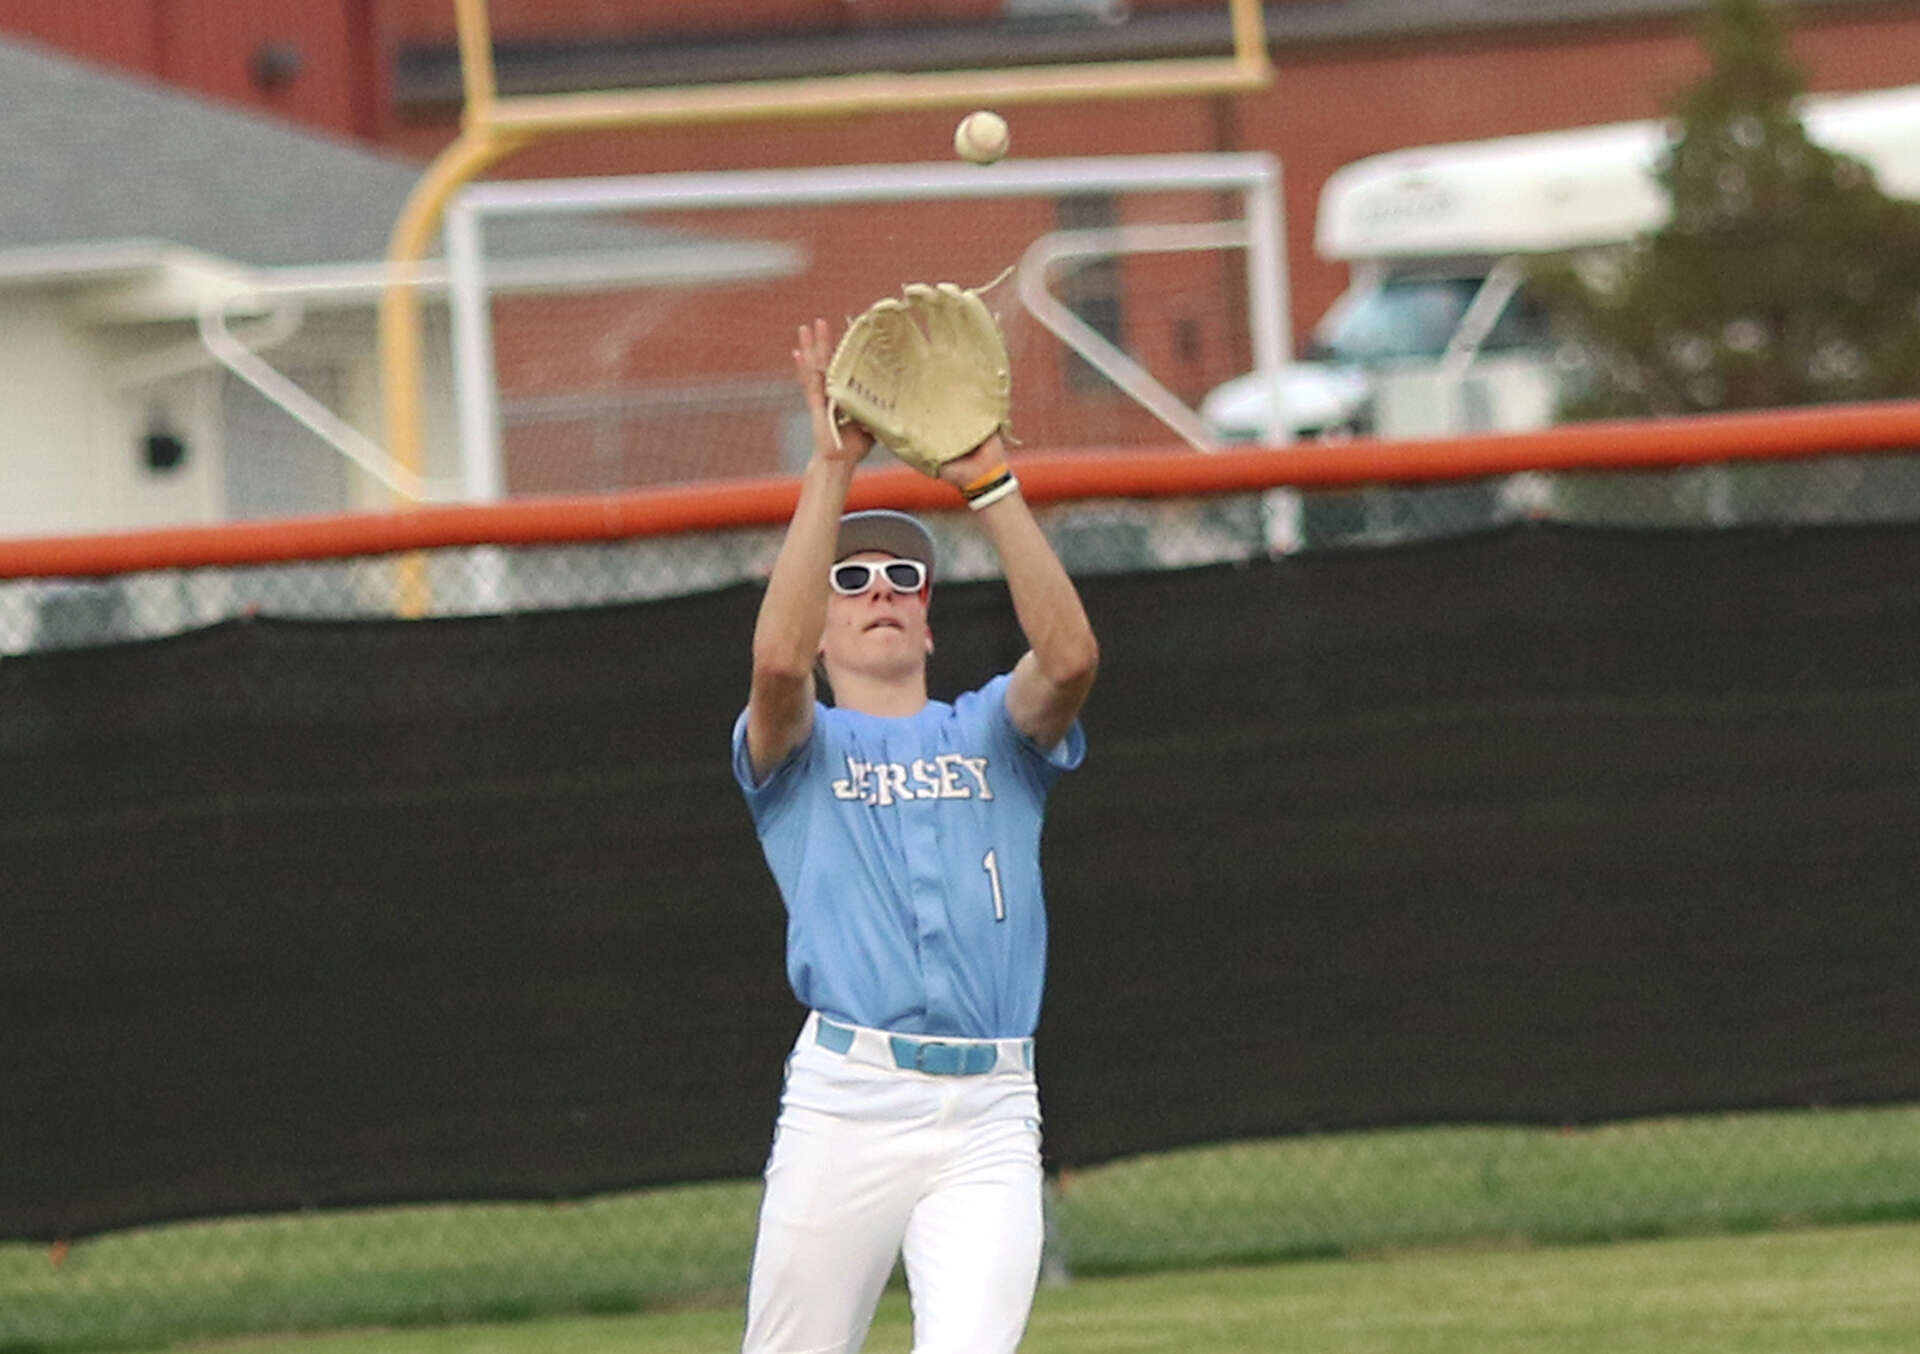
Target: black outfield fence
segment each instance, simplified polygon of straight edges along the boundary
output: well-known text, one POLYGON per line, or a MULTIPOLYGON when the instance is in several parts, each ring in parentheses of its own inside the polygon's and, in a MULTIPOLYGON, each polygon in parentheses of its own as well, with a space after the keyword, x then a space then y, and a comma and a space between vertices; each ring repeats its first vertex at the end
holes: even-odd
MULTIPOLYGON (((1487 1238, 1572 1239, 1920 1214, 1920 1057, 1915 1054, 1920 795, 1920 457, 1890 456, 1400 488, 1058 504, 1043 521, 1081 583, 1104 646, 1086 766, 1060 784, 1047 831, 1053 971, 1039 1043, 1053 1212, 1048 1273, 1090 1273, 1487 1238)), ((783 1056, 801 1015, 783 987, 780 910, 725 763, 762 571, 778 532, 750 529, 569 546, 491 547, 0 583, 0 1087, 0 1350, 78 1349, 245 1331, 482 1319, 740 1297, 783 1056), (381 619, 414 594, 431 620, 381 619)), ((1014 662, 1021 641, 965 513, 933 518, 942 553, 934 687, 947 693, 1014 662)))
MULTIPOLYGON (((1920 875, 1920 529, 1902 525, 1652 533, 1535 526, 1390 550, 1088 578, 1083 586, 1105 649, 1086 766, 1058 789, 1046 843, 1055 950, 1040 1052, 1050 1160, 1061 1171, 1192 1144, 1419 1124, 1581 1125, 1680 1113, 1889 1104, 1920 1099, 1912 880, 1920 875)), ((425 623, 240 621, 149 643, 31 655, 0 662, 0 837, 5 843, 0 1235, 50 1243, 167 1219, 426 1201, 574 1198, 673 1182, 752 1177, 763 1158, 785 1048, 800 1016, 781 983, 780 911, 725 765, 756 593, 740 588, 643 605, 425 623)), ((938 590, 936 688, 975 681, 1018 656, 1002 587, 972 582, 938 590)))

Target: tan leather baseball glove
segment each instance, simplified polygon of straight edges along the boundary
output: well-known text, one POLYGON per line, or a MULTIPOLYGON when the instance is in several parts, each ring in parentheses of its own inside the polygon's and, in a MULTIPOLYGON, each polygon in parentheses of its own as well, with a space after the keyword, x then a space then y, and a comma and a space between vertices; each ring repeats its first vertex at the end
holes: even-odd
POLYGON ((980 294, 949 283, 905 285, 902 297, 878 300, 851 323, 837 347, 826 372, 826 392, 836 420, 850 419, 863 425, 904 462, 931 476, 937 476, 942 465, 971 451, 993 433, 1006 427, 1010 410, 1010 371, 1004 340, 980 294))

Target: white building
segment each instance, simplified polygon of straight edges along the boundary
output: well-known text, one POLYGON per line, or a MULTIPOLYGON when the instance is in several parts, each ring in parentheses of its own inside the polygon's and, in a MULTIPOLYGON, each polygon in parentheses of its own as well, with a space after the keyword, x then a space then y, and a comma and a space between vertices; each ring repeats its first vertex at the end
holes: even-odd
MULTIPOLYGON (((339 448, 359 448, 365 465, 383 467, 376 319, 389 236, 422 167, 16 43, 0 42, 0 398, 0 537, 56 535, 388 506, 393 492, 339 448), (296 419, 303 396, 345 426, 296 419)), ((490 255, 521 290, 557 289, 581 278, 698 281, 689 253, 731 279, 786 272, 794 262, 782 248, 697 240, 678 232, 559 223, 502 227, 489 240, 490 255)), ((426 480, 449 488, 456 474, 441 268, 427 265, 426 480)))

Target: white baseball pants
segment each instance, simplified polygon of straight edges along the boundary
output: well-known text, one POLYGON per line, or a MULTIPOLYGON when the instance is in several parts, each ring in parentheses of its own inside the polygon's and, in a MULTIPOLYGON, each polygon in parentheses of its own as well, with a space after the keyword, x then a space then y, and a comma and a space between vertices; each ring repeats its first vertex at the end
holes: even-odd
POLYGON ((897 1068, 884 1032, 856 1029, 853 1046, 841 1054, 817 1043, 818 1016, 809 1016, 791 1057, 766 1180, 751 1274, 743 1354, 858 1354, 897 1256, 903 1258, 913 1312, 913 1354, 1015 1354, 1035 1293, 1043 1238, 1039 1105, 1034 1078, 1015 1041, 1003 1041, 994 1071, 947 1077, 897 1068))

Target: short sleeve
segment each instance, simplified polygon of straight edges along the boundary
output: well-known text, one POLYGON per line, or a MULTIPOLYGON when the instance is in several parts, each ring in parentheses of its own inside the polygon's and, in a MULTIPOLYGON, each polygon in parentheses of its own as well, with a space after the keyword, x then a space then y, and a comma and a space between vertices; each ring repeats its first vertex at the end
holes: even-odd
POLYGON ((1077 769, 1083 762, 1086 751, 1085 731, 1077 717, 1060 741, 1050 748, 1044 748, 1015 726, 1005 703, 1010 674, 1001 674, 955 704, 962 718, 978 718, 987 723, 996 742, 1016 754, 1015 760, 1044 785, 1049 785, 1060 773, 1077 769))
POLYGON ((757 806, 783 796, 784 788, 795 780, 795 769, 807 760, 820 736, 822 724, 818 708, 809 736, 761 781, 756 783, 747 744, 747 711, 743 708, 733 725, 731 763, 734 779, 750 803, 757 806))

